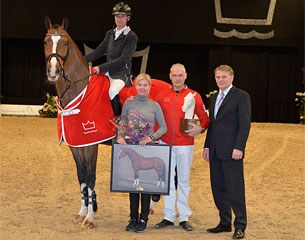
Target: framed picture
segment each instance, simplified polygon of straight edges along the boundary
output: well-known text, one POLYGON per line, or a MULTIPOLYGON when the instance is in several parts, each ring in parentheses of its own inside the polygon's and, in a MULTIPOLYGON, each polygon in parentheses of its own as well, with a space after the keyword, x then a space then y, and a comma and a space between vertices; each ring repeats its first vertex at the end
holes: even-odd
POLYGON ((136 144, 132 144, 122 145, 114 141, 112 145, 111 166, 111 192, 128 192, 145 193, 156 194, 169 195, 170 168, 171 150, 171 146, 164 144, 150 144, 143 146, 136 144))

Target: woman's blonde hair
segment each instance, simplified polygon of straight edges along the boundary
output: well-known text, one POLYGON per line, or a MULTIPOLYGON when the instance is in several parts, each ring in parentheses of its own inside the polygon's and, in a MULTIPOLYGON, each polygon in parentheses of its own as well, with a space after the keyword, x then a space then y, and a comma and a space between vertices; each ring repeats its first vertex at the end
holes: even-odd
POLYGON ((136 77, 135 82, 136 86, 137 85, 139 81, 144 80, 146 80, 149 84, 150 86, 151 84, 151 78, 149 74, 141 73, 143 74, 140 74, 136 77))

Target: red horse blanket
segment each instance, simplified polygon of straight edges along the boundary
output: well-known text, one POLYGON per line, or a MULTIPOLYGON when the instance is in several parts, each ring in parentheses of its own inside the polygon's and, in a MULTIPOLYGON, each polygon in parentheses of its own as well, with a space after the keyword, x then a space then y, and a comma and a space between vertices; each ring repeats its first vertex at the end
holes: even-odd
MULTIPOLYGON (((101 73, 100 75, 93 75, 90 79, 88 86, 73 100, 64 108, 63 108, 57 98, 57 103, 59 111, 57 119, 58 137, 60 142, 65 141, 69 146, 78 147, 88 146, 100 143, 106 141, 115 137, 115 126, 108 120, 113 119, 114 115, 108 93, 109 87, 109 78, 101 73)), ((154 80, 153 79, 149 97, 153 100, 160 90, 171 86, 167 83, 160 80, 154 80)), ((126 87, 121 90, 120 95, 121 105, 125 102, 128 97, 136 95, 135 85, 131 87, 126 87)))
POLYGON ((115 131, 114 126, 110 123, 109 119, 113 118, 114 114, 112 108, 108 93, 109 85, 109 79, 104 75, 93 75, 90 79, 90 81, 86 88, 73 100, 64 108, 62 108, 58 100, 57 101, 59 112, 57 119, 58 135, 60 143, 64 140, 69 146, 78 147, 88 146, 106 141, 115 137, 115 131))

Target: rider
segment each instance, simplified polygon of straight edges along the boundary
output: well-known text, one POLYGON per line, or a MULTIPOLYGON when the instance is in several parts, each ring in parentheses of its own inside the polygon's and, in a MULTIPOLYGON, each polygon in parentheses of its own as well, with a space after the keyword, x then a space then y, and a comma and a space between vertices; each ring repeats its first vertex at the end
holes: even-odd
POLYGON ((93 66, 95 73, 102 73, 108 76, 110 81, 109 95, 115 116, 119 116, 121 113, 121 105, 119 97, 119 93, 124 86, 132 86, 132 80, 131 70, 132 62, 132 55, 136 49, 138 38, 136 34, 130 28, 127 24, 131 17, 131 7, 123 2, 120 2, 114 6, 111 14, 114 15, 115 24, 115 28, 107 31, 103 40, 94 51, 86 55, 85 58, 87 62, 91 62, 97 60, 106 54, 106 62, 98 66, 93 66))

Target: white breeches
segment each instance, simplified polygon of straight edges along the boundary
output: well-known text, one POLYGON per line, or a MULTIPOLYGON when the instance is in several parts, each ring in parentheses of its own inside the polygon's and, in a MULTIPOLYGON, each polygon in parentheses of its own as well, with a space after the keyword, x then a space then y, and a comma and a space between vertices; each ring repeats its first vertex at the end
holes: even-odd
POLYGON ((125 85, 124 81, 120 79, 115 79, 111 78, 108 72, 104 75, 107 75, 109 79, 110 83, 109 92, 109 97, 111 101, 122 89, 125 85))
MULTIPOLYGON (((178 218, 179 222, 188 221, 188 219, 191 214, 191 210, 188 203, 190 188, 189 182, 190 176, 190 171, 193 159, 193 153, 194 145, 189 145, 187 146, 172 146, 171 161, 170 186, 170 195, 166 196, 166 195, 163 196, 164 202, 164 219, 174 222, 176 218, 176 205, 178 210, 179 214, 178 218), (175 167, 177 167, 178 184, 177 191, 176 191, 174 182, 175 172, 175 167)), ((162 141, 159 142, 163 143, 162 141)))

